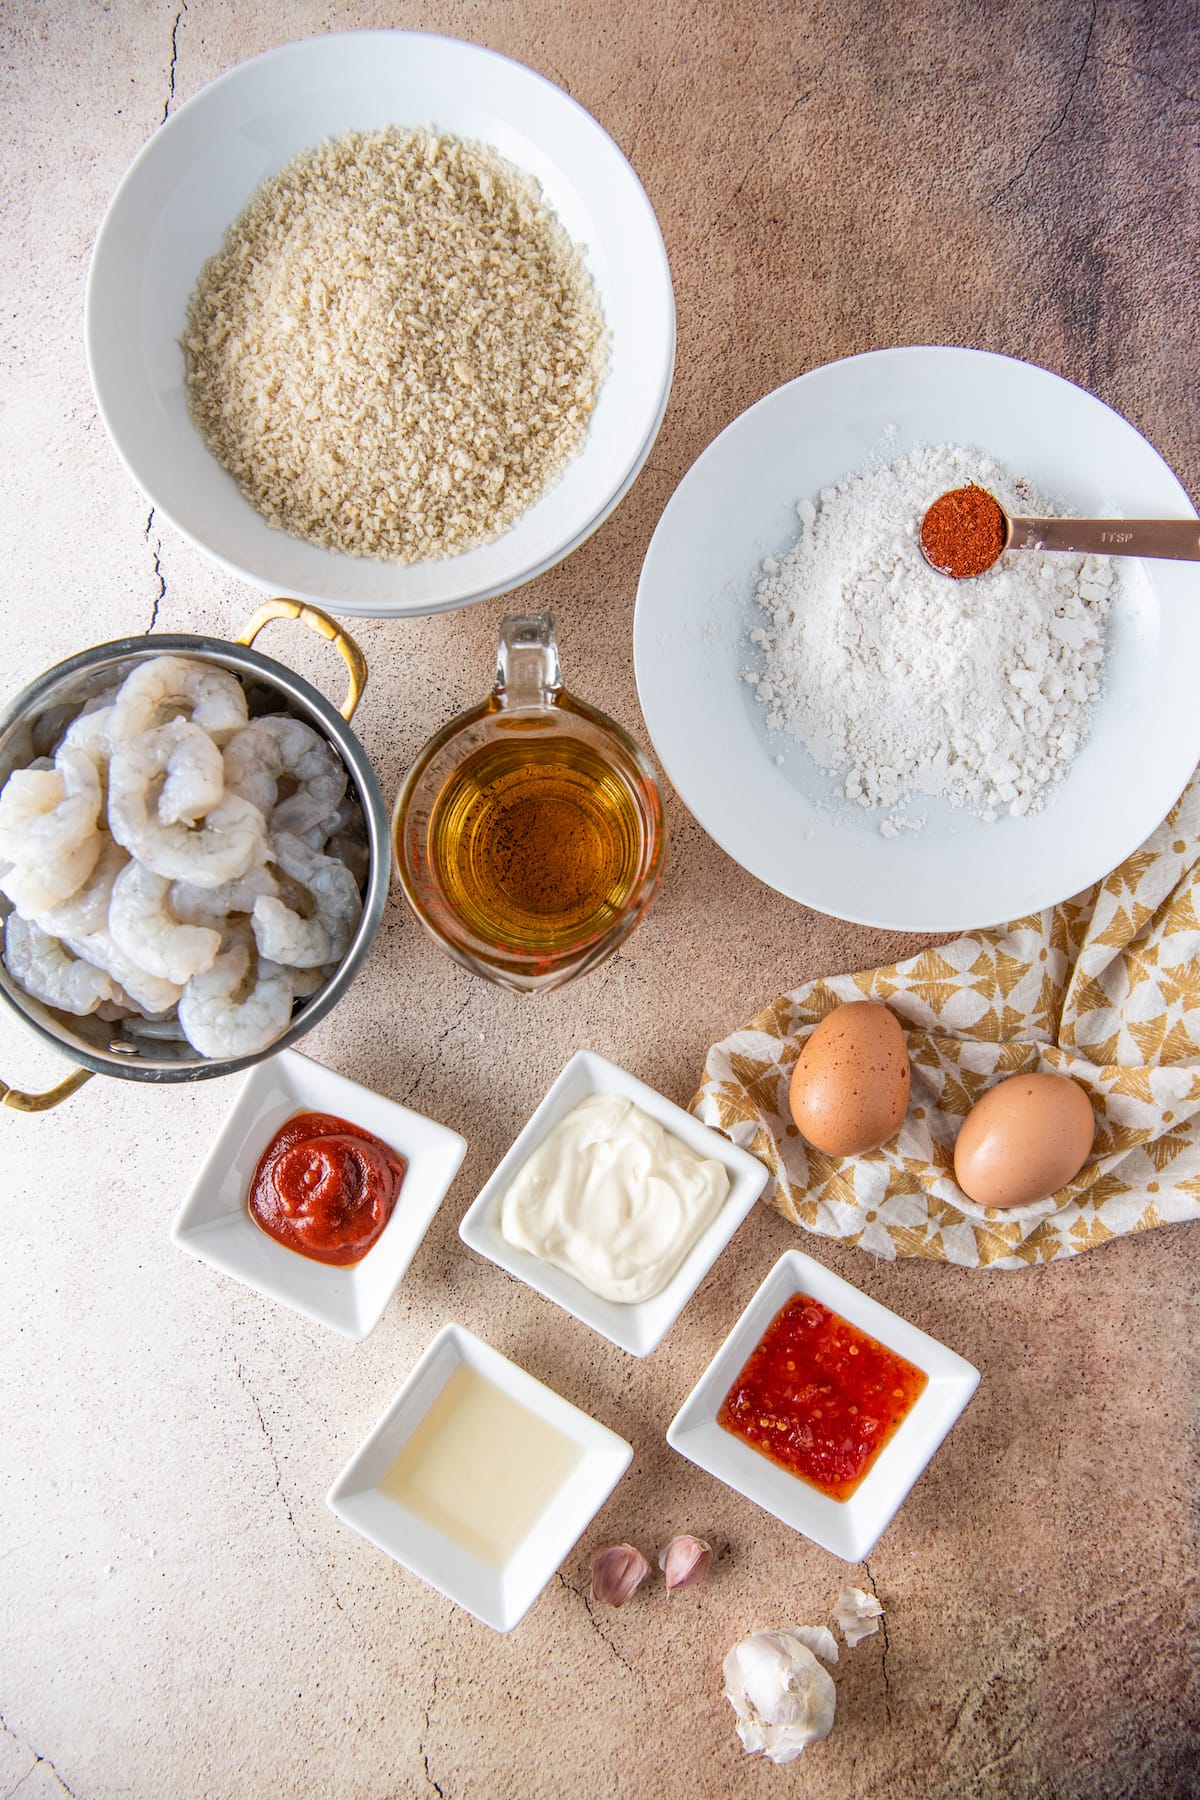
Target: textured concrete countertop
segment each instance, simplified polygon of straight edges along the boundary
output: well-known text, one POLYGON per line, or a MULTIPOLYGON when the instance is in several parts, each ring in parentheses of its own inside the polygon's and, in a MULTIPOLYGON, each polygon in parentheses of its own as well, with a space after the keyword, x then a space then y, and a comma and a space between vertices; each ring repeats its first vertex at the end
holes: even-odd
MULTIPOLYGON (((710 1042, 790 985, 901 954, 917 941, 843 925, 774 895, 733 864, 670 796, 671 864, 659 902, 618 960, 572 989, 532 1002, 491 990, 436 955, 395 900, 350 996, 303 1044, 313 1057, 464 1132, 469 1156, 384 1322, 353 1346, 178 1254, 167 1237, 174 1208, 236 1091, 237 1079, 157 1092, 99 1078, 45 1117, 0 1116, 4 1261, 0 1795, 30 1800, 288 1795, 345 1800, 750 1795, 1157 1797, 1200 1793, 1197 1574, 1197 1238, 1184 1229, 1152 1231, 1022 1275, 870 1260, 756 1209, 659 1352, 639 1363, 465 1251, 455 1233, 460 1216, 568 1054, 591 1045, 686 1104, 710 1042), (851 1571, 667 1450, 666 1424, 771 1262, 797 1243, 971 1359, 984 1373, 978 1395, 870 1560, 851 1571), (499 1638, 342 1527, 324 1507, 330 1482, 444 1319, 459 1320, 634 1442, 633 1468, 519 1630, 499 1638), (841 1662, 835 1733, 788 1770, 744 1758, 720 1689, 725 1649, 751 1627, 823 1621, 847 1576, 880 1595, 887 1625, 841 1662), (708 1536, 717 1554, 708 1585, 668 1598, 657 1585, 614 1614, 586 1599, 590 1549, 626 1537, 653 1552, 680 1529, 708 1536)), ((638 568, 663 505, 700 450, 737 412, 784 380, 833 357, 895 343, 977 344, 1046 364, 1119 408, 1200 494, 1194 278, 1200 249, 1200 22, 1188 0, 1037 0, 991 5, 609 0, 409 0, 251 8, 220 0, 12 0, 4 7, 0 585, 6 694, 76 648, 142 630, 232 634, 256 600, 159 521, 118 464, 89 392, 80 325, 92 235, 128 162, 165 116, 231 64, 289 38, 345 27, 412 26, 469 37, 515 56, 571 91, 628 153, 660 215, 677 287, 680 361, 665 425, 645 471, 617 513, 579 552, 520 596, 556 611, 567 680, 645 739, 632 675, 631 624, 638 568)), ((357 626, 372 669, 357 727, 389 795, 424 738, 487 685, 502 600, 434 619, 357 626)), ((7 1015, 0 1019, 0 1072, 19 1086, 50 1085, 63 1066, 7 1015)), ((334 691, 337 660, 280 627, 270 649, 334 691)))

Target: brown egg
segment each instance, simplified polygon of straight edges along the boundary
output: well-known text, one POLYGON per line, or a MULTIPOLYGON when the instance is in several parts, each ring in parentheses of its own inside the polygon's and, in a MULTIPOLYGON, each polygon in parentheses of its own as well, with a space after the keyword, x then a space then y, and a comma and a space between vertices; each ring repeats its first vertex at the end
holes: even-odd
POLYGON ((1077 1175, 1091 1150, 1097 1126, 1086 1090, 1070 1078, 1047 1072, 1010 1076, 984 1094, 964 1119, 954 1146, 954 1173, 960 1188, 979 1205, 995 1208, 1016 1207, 1051 1196, 1077 1175))
POLYGON ((797 1128, 816 1149, 834 1156, 854 1156, 880 1147, 898 1131, 907 1107, 910 1084, 910 1067, 904 1035, 898 1020, 885 1006, 869 1001, 846 1003, 822 1019, 805 1043, 792 1074, 789 1092, 790 1111, 797 1128))

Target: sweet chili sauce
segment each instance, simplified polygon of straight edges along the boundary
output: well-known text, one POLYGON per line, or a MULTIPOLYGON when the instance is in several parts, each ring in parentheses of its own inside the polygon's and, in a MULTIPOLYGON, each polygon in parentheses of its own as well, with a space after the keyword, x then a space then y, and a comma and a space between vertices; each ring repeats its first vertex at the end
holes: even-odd
POLYGON ((720 1408, 717 1422, 736 1437, 835 1500, 848 1500, 927 1384, 928 1375, 810 1297, 799 1292, 780 1310, 757 1345, 720 1408))
POLYGON ((348 1266, 361 1260, 380 1237, 392 1213, 406 1169, 405 1160, 378 1138, 333 1115, 301 1113, 288 1120, 275 1135, 259 1162, 248 1195, 249 1214, 265 1232, 290 1249, 312 1259, 335 1266, 348 1266))

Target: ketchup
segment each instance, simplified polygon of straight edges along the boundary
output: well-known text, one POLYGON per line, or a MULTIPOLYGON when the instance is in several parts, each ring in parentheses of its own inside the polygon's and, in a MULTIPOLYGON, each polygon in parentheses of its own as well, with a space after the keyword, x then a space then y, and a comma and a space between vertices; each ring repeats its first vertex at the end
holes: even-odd
POLYGON ((851 1495, 926 1386, 928 1375, 807 1295, 797 1294, 781 1309, 754 1350, 718 1413, 718 1424, 768 1458, 840 1502, 851 1495))
POLYGON ((249 1214, 264 1231, 291 1250, 328 1265, 345 1266, 359 1262, 380 1237, 392 1213, 406 1168, 405 1160, 379 1139, 336 1116, 303 1112, 290 1118, 275 1135, 259 1162, 248 1195, 249 1214))

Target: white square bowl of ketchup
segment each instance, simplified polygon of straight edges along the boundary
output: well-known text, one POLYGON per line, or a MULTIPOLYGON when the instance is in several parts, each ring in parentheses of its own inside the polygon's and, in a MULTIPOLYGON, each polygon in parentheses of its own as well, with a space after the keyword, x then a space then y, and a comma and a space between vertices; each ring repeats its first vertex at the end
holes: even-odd
MULTIPOLYGON (((777 1261, 669 1426, 666 1440, 678 1453, 843 1560, 857 1563, 870 1553, 970 1399, 979 1381, 978 1371, 962 1357, 800 1251, 788 1251, 777 1261), (925 1383, 847 1495, 836 1498, 720 1422, 722 1407, 777 1317, 798 1296, 816 1303, 816 1314, 827 1313, 924 1375, 925 1383)), ((807 1398, 794 1416, 820 1403, 819 1396, 807 1398)), ((843 1397, 848 1404, 857 1398, 847 1386, 843 1397)), ((752 1421, 765 1429, 772 1423, 769 1417, 752 1421)), ((802 1370, 797 1383, 811 1395, 802 1370)), ((813 1329, 821 1330, 820 1316, 814 1316, 813 1329)))
POLYGON ((172 1226, 172 1241, 190 1255, 268 1297, 355 1340, 364 1339, 381 1319, 457 1172, 468 1146, 459 1134, 290 1050, 285 1050, 253 1067, 172 1226), (271 1236, 252 1216, 247 1202, 260 1160, 280 1130, 290 1119, 305 1113, 330 1116, 373 1136, 403 1160, 406 1166, 392 1212, 381 1234, 359 1261, 339 1266, 306 1255, 271 1236))

